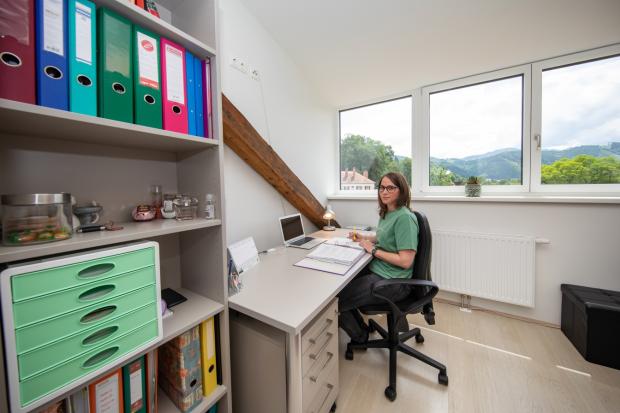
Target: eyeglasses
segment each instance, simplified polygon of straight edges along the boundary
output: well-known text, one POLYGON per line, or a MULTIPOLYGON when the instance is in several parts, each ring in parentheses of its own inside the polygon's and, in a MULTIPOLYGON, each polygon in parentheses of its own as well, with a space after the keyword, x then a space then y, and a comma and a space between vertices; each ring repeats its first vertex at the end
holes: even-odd
POLYGON ((398 187, 393 185, 385 186, 382 185, 378 187, 379 192, 382 192, 387 191, 387 193, 391 193, 397 189, 398 189, 398 187))

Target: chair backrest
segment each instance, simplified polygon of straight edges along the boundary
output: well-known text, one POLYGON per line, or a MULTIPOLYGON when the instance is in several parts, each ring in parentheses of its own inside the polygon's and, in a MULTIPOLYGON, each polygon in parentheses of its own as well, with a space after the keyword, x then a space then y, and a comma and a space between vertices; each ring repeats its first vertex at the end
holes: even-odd
POLYGON ((424 214, 418 211, 413 211, 417 219, 419 228, 418 243, 418 248, 415 257, 412 272, 412 279, 418 279, 427 280, 431 281, 431 267, 432 245, 432 236, 428 220, 424 214))

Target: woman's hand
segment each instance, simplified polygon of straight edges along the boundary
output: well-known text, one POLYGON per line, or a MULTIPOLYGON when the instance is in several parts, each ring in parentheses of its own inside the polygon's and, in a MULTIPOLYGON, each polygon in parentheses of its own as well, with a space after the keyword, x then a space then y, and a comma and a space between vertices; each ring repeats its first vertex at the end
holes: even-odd
POLYGON ((347 237, 352 240, 358 242, 366 238, 356 231, 353 231, 348 233, 347 237))
POLYGON ((367 253, 371 253, 373 248, 374 248, 375 244, 368 240, 364 240, 366 239, 359 241, 360 246, 362 246, 367 253))

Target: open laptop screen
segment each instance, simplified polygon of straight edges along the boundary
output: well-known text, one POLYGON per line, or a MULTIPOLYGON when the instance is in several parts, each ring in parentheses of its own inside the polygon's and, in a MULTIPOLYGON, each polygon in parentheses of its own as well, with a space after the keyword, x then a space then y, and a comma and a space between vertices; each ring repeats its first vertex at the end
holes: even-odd
POLYGON ((286 242, 291 240, 304 234, 300 215, 295 215, 295 216, 280 218, 284 240, 286 242))

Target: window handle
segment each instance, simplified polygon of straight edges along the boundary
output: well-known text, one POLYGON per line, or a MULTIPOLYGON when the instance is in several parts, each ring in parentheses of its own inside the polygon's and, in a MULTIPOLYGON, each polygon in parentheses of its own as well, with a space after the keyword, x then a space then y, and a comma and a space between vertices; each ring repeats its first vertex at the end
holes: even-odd
POLYGON ((534 134, 534 138, 537 143, 536 148, 537 146, 537 150, 541 150, 542 140, 542 138, 540 134, 536 134, 535 136, 534 134))

